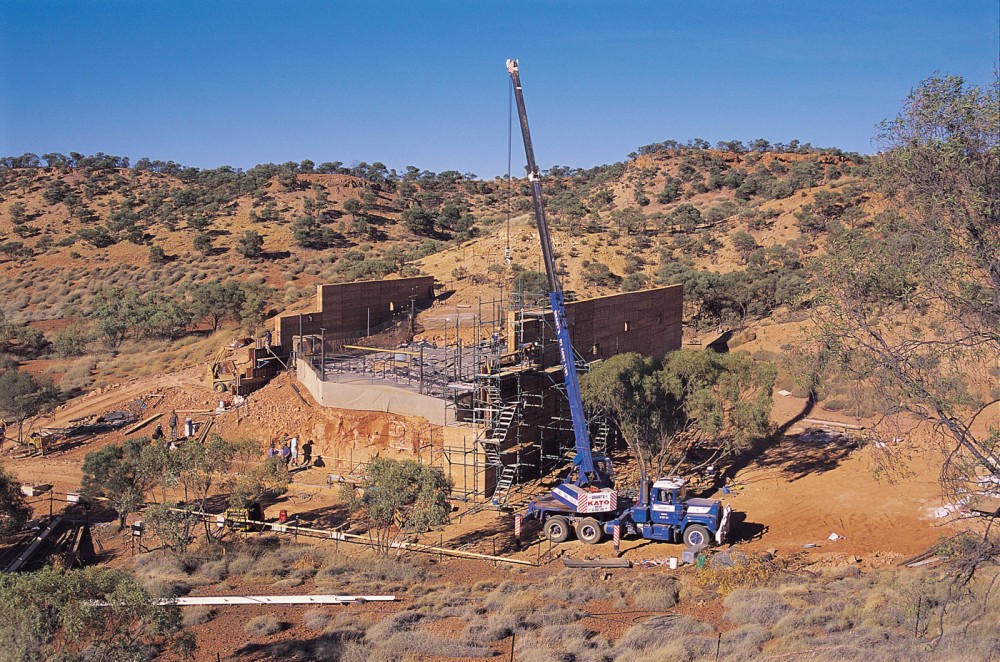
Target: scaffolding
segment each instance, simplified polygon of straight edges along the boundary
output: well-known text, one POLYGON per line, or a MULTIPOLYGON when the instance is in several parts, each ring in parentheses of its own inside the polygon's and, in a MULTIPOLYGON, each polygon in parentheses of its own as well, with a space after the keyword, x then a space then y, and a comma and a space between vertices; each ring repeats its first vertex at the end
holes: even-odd
MULTIPOLYGON (((546 296, 516 292, 507 299, 480 300, 474 310, 444 317, 445 341, 411 340, 380 347, 373 336, 357 341, 310 336, 302 338, 302 358, 308 361, 322 381, 390 386, 438 399, 444 402, 446 426, 459 429, 461 441, 432 440, 415 451, 419 458, 441 468, 449 478, 458 478, 452 496, 488 507, 505 508, 525 481, 554 471, 572 460, 574 453, 572 425, 563 385, 563 374, 547 309, 537 306, 546 296)), ((598 452, 606 452, 610 430, 606 417, 594 416, 591 428, 592 443, 598 452)), ((587 371, 589 363, 578 355, 577 371, 587 371)), ((346 468, 355 469, 358 463, 347 457, 346 468)))
MULTIPOLYGON (((537 307, 537 302, 545 299, 544 295, 519 293, 512 295, 508 306, 500 309, 505 318, 503 343, 493 341, 491 353, 483 357, 471 395, 471 422, 477 427, 476 444, 485 459, 484 497, 488 505, 501 509, 507 506, 518 485, 531 478, 546 474, 571 462, 575 453, 572 424, 563 383, 563 370, 554 351, 556 339, 545 309, 537 307)), ((603 453, 608 449, 611 432, 608 417, 597 414, 591 417, 591 439, 596 451, 603 453)), ((589 363, 577 354, 577 371, 589 371, 589 363)), ((490 326, 497 328, 495 320, 490 326)))

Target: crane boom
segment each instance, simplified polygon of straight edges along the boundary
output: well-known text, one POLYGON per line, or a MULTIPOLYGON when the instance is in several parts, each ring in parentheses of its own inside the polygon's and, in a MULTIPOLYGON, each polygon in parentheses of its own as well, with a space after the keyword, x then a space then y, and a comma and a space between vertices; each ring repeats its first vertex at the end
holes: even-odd
POLYGON ((517 61, 508 59, 506 64, 513 86, 527 161, 527 175, 531 188, 532 200, 549 288, 549 296, 552 308, 574 435, 575 451, 574 466, 579 470, 576 484, 580 486, 606 484, 609 476, 595 467, 576 367, 575 357, 566 317, 564 296, 557 276, 551 236, 544 209, 541 188, 541 178, 535 159, 528 123, 517 61))

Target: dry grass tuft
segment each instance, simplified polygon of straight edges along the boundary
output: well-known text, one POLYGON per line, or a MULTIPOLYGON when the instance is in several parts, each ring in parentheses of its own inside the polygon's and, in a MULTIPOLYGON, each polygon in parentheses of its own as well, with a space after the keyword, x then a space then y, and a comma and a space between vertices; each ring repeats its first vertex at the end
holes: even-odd
POLYGON ((774 625, 792 609, 778 591, 766 589, 738 589, 729 594, 724 600, 725 614, 726 619, 737 624, 747 624, 774 625))
POLYGON ((182 624, 185 628, 203 624, 211 620, 216 614, 216 610, 207 606, 192 606, 181 608, 182 618, 182 624))
POLYGON ((274 616, 267 615, 254 618, 247 622, 243 630, 251 637, 260 637, 273 635, 285 629, 285 625, 274 616))
POLYGON ((324 630, 330 623, 333 617, 326 611, 315 609, 306 612, 303 617, 303 622, 309 629, 316 630, 324 630))
POLYGON ((617 643, 614 648, 615 659, 642 660, 688 660, 706 658, 710 652, 714 654, 717 638, 713 627, 687 616, 670 615, 655 618, 630 628, 617 643))
POLYGON ((491 648, 445 638, 421 632, 404 631, 395 634, 378 646, 377 651, 382 654, 387 653, 398 657, 394 659, 406 659, 412 656, 432 656, 436 658, 454 659, 459 658, 483 658, 495 656, 495 651, 491 648))

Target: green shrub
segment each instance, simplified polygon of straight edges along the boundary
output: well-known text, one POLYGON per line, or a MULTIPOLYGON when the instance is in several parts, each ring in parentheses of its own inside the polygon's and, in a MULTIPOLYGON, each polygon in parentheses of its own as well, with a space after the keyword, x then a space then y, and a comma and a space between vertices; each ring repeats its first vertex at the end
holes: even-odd
POLYGON ((52 340, 52 346, 57 355, 64 358, 79 356, 85 354, 92 339, 91 335, 83 324, 77 321, 61 331, 54 333, 52 340))

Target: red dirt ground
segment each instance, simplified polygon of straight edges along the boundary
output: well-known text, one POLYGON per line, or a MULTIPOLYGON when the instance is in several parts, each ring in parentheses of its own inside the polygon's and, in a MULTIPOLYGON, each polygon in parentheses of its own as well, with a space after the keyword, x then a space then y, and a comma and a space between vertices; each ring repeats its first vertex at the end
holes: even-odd
MULTIPOLYGON (((915 440, 900 444, 910 457, 900 462, 897 482, 874 477, 874 447, 855 448, 848 440, 833 435, 805 441, 795 435, 807 430, 800 422, 779 445, 768 448, 737 472, 731 493, 714 495, 732 505, 738 515, 734 531, 737 548, 746 551, 770 550, 780 557, 799 555, 821 566, 855 563, 863 569, 887 565, 922 551, 949 532, 949 522, 933 517, 932 510, 940 505, 934 451, 922 450, 915 440), (827 540, 832 532, 844 537, 835 541, 827 540)), ((263 441, 282 432, 313 434, 328 449, 353 438, 354 430, 364 435, 387 428, 385 415, 317 408, 303 389, 306 405, 290 387, 291 376, 285 375, 250 397, 244 409, 218 417, 217 426, 227 437, 255 433, 263 441)), ((207 409, 217 404, 218 396, 200 381, 201 370, 192 369, 181 373, 115 385, 70 402, 39 425, 59 426, 83 415, 104 413, 143 397, 148 404, 143 416, 178 409, 207 409)), ((194 629, 200 645, 199 659, 232 656, 245 642, 242 626, 248 619, 267 613, 293 625, 272 637, 253 640, 263 644, 316 635, 302 624, 302 616, 310 607, 223 607, 215 619, 194 629)), ((421 542, 533 560, 548 548, 547 543, 518 552, 513 549, 511 516, 488 511, 456 518, 443 532, 424 537, 421 542)), ((60 493, 78 489, 83 456, 97 447, 123 439, 120 431, 44 457, 7 458, 3 461, 24 483, 48 482, 60 493)), ((321 489, 328 469, 311 469, 296 473, 289 493, 266 511, 272 518, 279 507, 327 529, 343 522, 336 491, 321 489)), ((539 580, 563 568, 559 562, 520 570, 481 561, 445 558, 435 571, 452 584, 470 586, 478 581, 539 580)), ((621 556, 634 561, 680 556, 681 546, 625 539, 621 556)), ((560 545, 549 558, 613 556, 611 542, 586 547, 575 541, 560 545)), ((774 423, 783 425, 802 411, 805 401, 775 394, 774 423)), ((405 607, 405 601, 386 605, 371 604, 334 608, 377 618, 405 607)), ((226 591, 238 594, 267 593, 308 593, 310 585, 279 591, 269 584, 236 585, 226 591)), ((129 567, 132 562, 111 525, 103 525, 104 548, 123 552, 113 563, 129 567)), ((711 621, 718 604, 684 605, 694 616, 711 621)), ((614 637, 626 626, 604 621, 586 625, 614 637)), ((818 419, 854 422, 818 408, 809 415, 818 419)), ((626 572, 670 572, 661 565, 626 572)), ((395 425, 420 425, 405 419, 395 425)), ((136 434, 150 434, 151 425, 136 434)), ((218 585, 206 593, 219 594, 218 585)), ((46 502, 35 506, 47 511, 46 502)), ((434 627, 448 628, 446 621, 434 627)))

